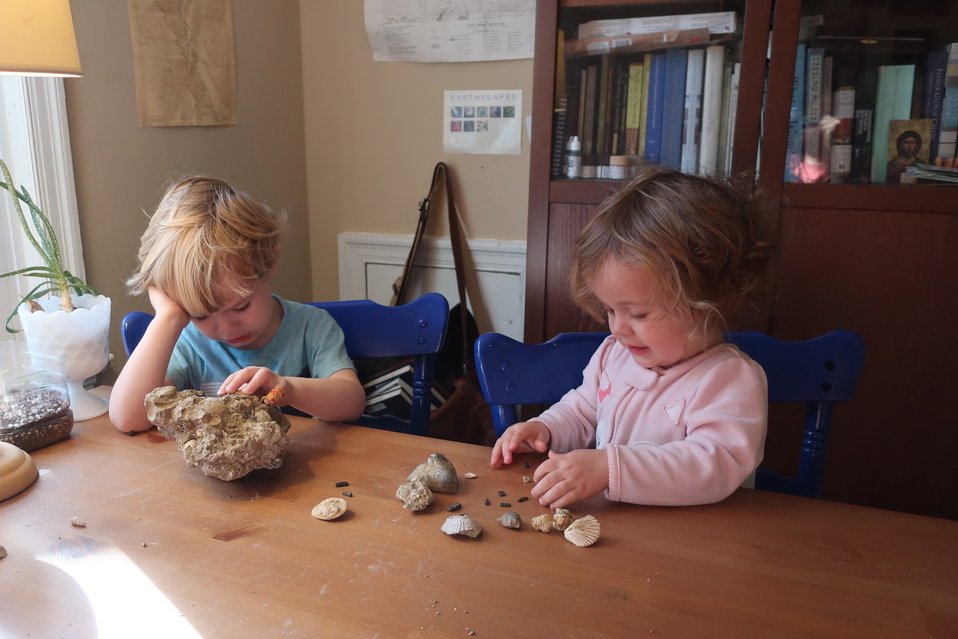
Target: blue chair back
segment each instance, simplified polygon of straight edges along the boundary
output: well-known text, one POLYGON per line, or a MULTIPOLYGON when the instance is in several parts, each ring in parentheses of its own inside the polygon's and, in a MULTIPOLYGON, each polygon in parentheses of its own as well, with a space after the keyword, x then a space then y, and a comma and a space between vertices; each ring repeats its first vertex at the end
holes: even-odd
MULTIPOLYGON (((351 359, 409 357, 413 360, 413 394, 410 418, 406 419, 391 415, 371 416, 365 415, 357 421, 361 424, 382 429, 422 435, 428 435, 431 409, 431 390, 437 354, 444 340, 449 310, 447 298, 438 293, 427 293, 412 301, 401 306, 387 306, 368 300, 329 301, 311 304, 329 312, 343 330, 346 350, 351 359)), ((124 347, 129 355, 139 342, 153 316, 142 312, 133 312, 125 316, 120 324, 124 347)))
MULTIPOLYGON (((759 468, 756 478, 756 488, 812 497, 820 497, 824 470, 824 463, 834 402, 852 399, 864 362, 864 344, 856 332, 837 330, 815 338, 802 341, 786 341, 756 332, 730 332, 727 338, 762 366, 768 379, 770 402, 797 402, 805 405, 805 421, 797 477, 785 478, 765 468, 759 468)), ((543 344, 523 344, 501 334, 490 333, 480 336, 475 349, 475 357, 480 386, 487 402, 491 407, 497 436, 518 419, 518 406, 524 404, 550 404, 558 401, 565 392, 581 384, 583 370, 597 347, 608 333, 561 333, 543 344)))
POLYGON ((849 330, 835 330, 815 338, 799 341, 789 341, 775 338, 761 332, 730 332, 726 337, 762 366, 767 376, 770 402, 801 403, 805 405, 803 430, 797 476, 785 477, 764 467, 757 469, 756 488, 816 498, 821 496, 833 409, 836 402, 847 401, 853 397, 864 363, 864 343, 859 335, 849 330))
POLYGON ((562 333, 541 344, 525 344, 498 333, 481 334, 475 344, 475 360, 478 379, 485 399, 492 409, 493 424, 498 438, 508 426, 519 421, 518 408, 524 404, 551 404, 557 402, 566 392, 582 383, 584 367, 608 333, 596 332, 562 333))

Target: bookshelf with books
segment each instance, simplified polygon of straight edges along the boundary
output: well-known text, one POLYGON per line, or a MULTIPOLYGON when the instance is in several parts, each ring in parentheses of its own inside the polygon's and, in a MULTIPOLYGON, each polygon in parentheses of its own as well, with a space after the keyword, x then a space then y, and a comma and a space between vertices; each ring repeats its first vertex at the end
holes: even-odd
MULTIPOLYGON (((836 410, 825 481, 826 498, 958 519, 958 466, 946 452, 958 449, 958 431, 952 427, 958 403, 941 385, 958 377, 958 342, 954 339, 953 318, 958 311, 955 282, 958 272, 958 197, 949 163, 947 101, 948 54, 954 51, 958 68, 958 3, 893 0, 808 0, 776 3, 759 176, 764 192, 779 208, 771 221, 777 249, 768 329, 779 338, 802 339, 839 327, 855 330, 866 340, 866 366, 854 399, 836 410), (809 50, 820 50, 823 70, 831 65, 831 84, 822 79, 819 127, 805 118, 800 150, 796 150, 794 105, 809 105, 809 50), (819 151, 830 150, 830 162, 816 161, 805 144, 811 135, 821 141, 819 151), (791 89, 806 84, 800 97, 791 89)), ((784 469, 787 458, 771 428, 765 458, 784 469)))
MULTIPOLYGON (((556 78, 557 56, 570 68, 601 67, 601 56, 643 63, 640 141, 642 151, 660 149, 651 159, 661 164, 664 81, 669 50, 708 49, 712 42, 616 53, 565 55, 581 24, 593 21, 735 11, 736 32, 723 38, 722 105, 735 104, 719 116, 717 164, 738 180, 754 178, 773 210, 766 226, 777 247, 766 314, 755 327, 786 339, 805 339, 839 327, 855 330, 866 340, 866 367, 853 402, 837 406, 825 480, 825 498, 958 519, 958 467, 949 451, 958 450, 958 429, 951 428, 958 405, 946 385, 958 376, 958 347, 952 325, 958 310, 954 281, 958 273, 958 205, 958 170, 936 164, 925 137, 948 149, 958 127, 958 97, 945 99, 958 93, 958 37, 958 2, 895 0, 745 0, 737 2, 541 0, 537 4, 537 35, 533 84, 533 118, 527 251, 525 340, 542 342, 559 332, 596 328, 571 302, 567 288, 573 239, 603 198, 623 183, 609 178, 570 179, 551 173, 551 153, 563 142, 552 139, 555 108, 567 99, 565 78, 556 78), (801 75, 801 95, 794 95, 797 62, 807 68, 809 48, 821 50, 818 93, 813 98, 814 164, 805 162, 806 120, 806 75, 801 75), (900 156, 898 145, 915 144, 909 130, 923 137, 916 163, 901 171, 912 184, 888 183, 888 163, 900 156), (884 183, 872 151, 878 145, 886 153, 884 183), (790 158, 797 158, 795 180, 787 176, 790 158), (911 76, 911 89, 888 89, 911 76)), ((772 409, 765 461, 776 470, 792 471, 799 415, 772 409)), ((580 86, 576 127, 589 107, 580 86)), ((701 170, 706 121, 703 115, 697 169, 701 170)))

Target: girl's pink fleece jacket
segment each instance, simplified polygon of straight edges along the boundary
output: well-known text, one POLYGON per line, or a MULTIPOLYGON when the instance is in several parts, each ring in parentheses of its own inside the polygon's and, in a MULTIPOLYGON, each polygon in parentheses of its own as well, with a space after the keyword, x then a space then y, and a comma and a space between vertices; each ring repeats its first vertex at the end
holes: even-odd
POLYGON ((550 449, 558 453, 593 447, 608 452, 609 483, 606 495, 609 500, 652 505, 693 505, 723 501, 751 475, 762 460, 767 423, 767 383, 763 368, 732 344, 721 344, 667 369, 648 369, 636 364, 627 350, 610 337, 603 342, 584 371, 583 385, 568 392, 559 402, 533 420, 543 422, 551 432, 550 449))

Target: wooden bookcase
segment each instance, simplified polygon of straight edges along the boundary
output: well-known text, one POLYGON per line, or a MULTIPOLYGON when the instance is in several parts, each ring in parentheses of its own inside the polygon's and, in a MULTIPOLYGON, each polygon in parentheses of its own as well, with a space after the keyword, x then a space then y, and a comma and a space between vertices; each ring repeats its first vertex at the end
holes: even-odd
MULTIPOLYGON (((756 181, 774 206, 769 227, 778 244, 769 314, 758 327, 785 339, 804 339, 838 327, 858 331, 866 342, 866 365, 855 400, 836 409, 825 483, 825 498, 958 519, 958 395, 949 387, 958 377, 958 343, 953 326, 958 313, 958 188, 935 185, 799 184, 784 182, 790 105, 801 17, 820 14, 825 17, 818 33, 829 33, 830 25, 841 25, 832 34, 890 37, 922 35, 926 51, 958 40, 958 3, 898 0, 841 0, 641 1, 540 0, 537 4, 537 33, 533 87, 533 134, 530 176, 525 340, 542 341, 559 332, 595 327, 570 301, 567 286, 573 240, 600 201, 623 183, 615 180, 572 180, 551 178, 558 30, 593 19, 735 10, 741 18, 741 74, 732 163, 733 172, 748 179, 758 166, 756 181), (860 32, 840 32, 853 24, 860 32)), ((765 463, 785 472, 793 469, 800 429, 797 412, 774 408, 770 421, 765 463)), ((907 51, 894 47, 873 55, 877 64, 900 63, 907 51)))

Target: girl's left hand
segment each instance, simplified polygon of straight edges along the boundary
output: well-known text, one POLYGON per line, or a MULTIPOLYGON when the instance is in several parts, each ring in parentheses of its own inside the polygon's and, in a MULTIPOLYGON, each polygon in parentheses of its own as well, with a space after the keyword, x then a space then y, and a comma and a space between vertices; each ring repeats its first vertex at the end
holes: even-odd
POLYGON ((287 398, 288 393, 284 392, 289 385, 285 379, 268 368, 263 367, 251 366, 235 372, 225 379, 218 392, 219 396, 238 391, 250 394, 265 394, 276 389, 280 392, 274 393, 278 399, 272 404, 281 407, 288 404, 287 398))
POLYGON ((548 460, 539 465, 533 476, 536 484, 531 491, 532 496, 538 499, 540 504, 553 509, 562 507, 598 494, 608 487, 608 458, 605 450, 584 449, 562 454, 550 451, 548 460))

